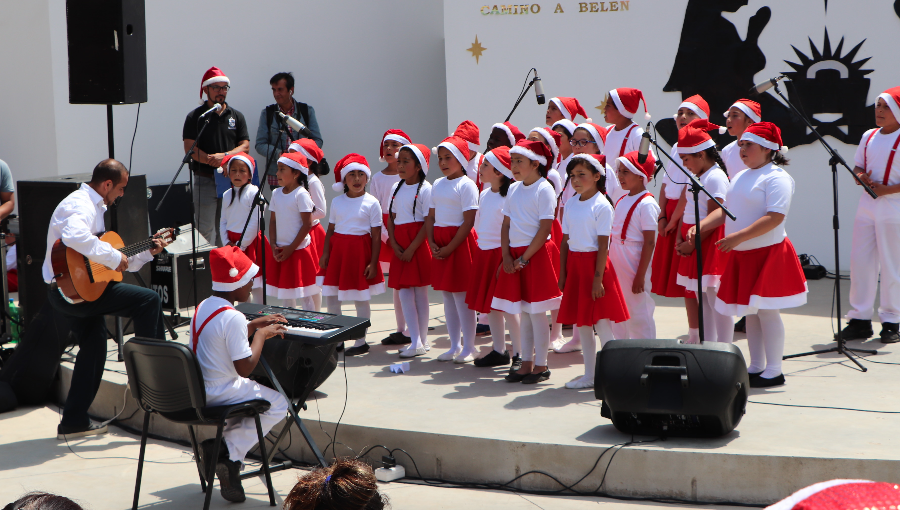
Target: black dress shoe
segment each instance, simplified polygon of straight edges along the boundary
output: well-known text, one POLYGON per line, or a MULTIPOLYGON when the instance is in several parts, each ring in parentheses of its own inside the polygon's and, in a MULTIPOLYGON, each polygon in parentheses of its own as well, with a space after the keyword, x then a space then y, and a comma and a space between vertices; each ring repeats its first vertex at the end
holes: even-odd
POLYGON ((108 428, 107 425, 102 425, 91 422, 86 426, 68 426, 60 423, 57 428, 57 440, 67 440, 82 437, 104 434, 108 432, 108 428))
POLYGON ((758 377, 763 373, 761 372, 748 372, 748 375, 750 379, 752 379, 758 377))
POLYGON ((242 502, 246 500, 245 493, 241 483, 240 472, 241 463, 237 461, 233 461, 227 458, 221 458, 217 461, 215 472, 220 484, 220 491, 223 498, 230 502, 242 502))
MULTIPOLYGON (((856 340, 864 340, 872 337, 874 333, 873 332, 871 320, 866 320, 850 319, 846 327, 842 331, 841 335, 845 341, 856 340)), ((834 338, 838 338, 836 334, 834 338)))
POLYGON ((510 356, 508 351, 506 351, 502 354, 492 349, 490 353, 481 358, 475 359, 473 364, 478 367, 489 367, 504 366, 510 364, 510 356))
POLYGON ((515 383, 521 382, 531 374, 520 374, 516 372, 510 372, 505 378, 506 382, 515 383))
POLYGON ((533 373, 529 374, 522 380, 522 384, 536 384, 548 380, 552 372, 548 369, 538 374, 533 373))
POLYGON ((882 323, 882 329, 880 333, 880 339, 881 343, 886 344, 895 343, 900 342, 900 324, 896 323, 882 323))
POLYGON ((511 362, 510 371, 511 374, 518 371, 522 367, 523 361, 520 355, 514 355, 511 362))
POLYGON ((734 326, 734 332, 746 333, 746 317, 742 317, 734 326))
POLYGON ((749 384, 751 388, 762 388, 778 386, 785 384, 785 379, 783 374, 779 374, 779 375, 773 378, 765 378, 761 376, 753 378, 750 380, 749 384))
POLYGON ((370 347, 368 344, 363 344, 363 345, 356 347, 345 348, 345 356, 355 356, 364 354, 370 351, 370 347))
POLYGON ((405 335, 401 332, 393 332, 387 337, 380 341, 382 345, 402 345, 411 343, 411 337, 405 335))

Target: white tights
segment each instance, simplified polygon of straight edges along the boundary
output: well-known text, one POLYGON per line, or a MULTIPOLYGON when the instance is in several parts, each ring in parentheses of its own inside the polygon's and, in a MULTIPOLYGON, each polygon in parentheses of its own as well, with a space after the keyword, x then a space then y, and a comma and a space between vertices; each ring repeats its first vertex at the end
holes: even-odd
POLYGON ((704 319, 704 342, 732 343, 734 331, 734 320, 732 316, 724 315, 715 310, 715 304, 717 289, 709 287, 704 293, 702 302, 704 319))
POLYGON ((547 362, 550 339, 549 321, 546 312, 530 314, 532 313, 521 312, 521 353, 523 361, 533 361, 536 366, 547 366, 547 362))
POLYGON ((562 324, 558 323, 557 319, 559 311, 560 310, 556 309, 550 311, 550 341, 554 342, 563 338, 562 330, 562 324))
POLYGON ((770 379, 782 374, 782 359, 784 351, 785 337, 784 325, 779 310, 758 310, 757 314, 746 316, 746 329, 751 361, 748 372, 755 373, 762 372, 762 377, 770 379))
POLYGON ((399 289, 393 289, 393 298, 394 310, 397 327, 397 332, 403 333, 404 335, 409 336, 407 327, 407 323, 404 316, 405 314, 402 307, 399 289))
POLYGON ((608 319, 600 319, 593 327, 587 326, 578 326, 576 330, 580 333, 584 365, 584 375, 582 379, 593 384, 595 376, 595 371, 597 348, 594 333, 595 331, 599 337, 601 342, 601 349, 608 342, 614 339, 612 331, 612 325, 608 319))
POLYGON ((410 319, 404 321, 408 326, 409 335, 411 339, 411 344, 409 348, 414 350, 421 347, 428 345, 428 338, 427 340, 429 312, 428 291, 427 287, 416 287, 397 290, 395 291, 400 303, 399 309, 400 309, 404 318, 408 317, 410 319))
POLYGON ((512 345, 512 354, 517 355, 521 353, 521 338, 520 319, 518 314, 511 314, 493 309, 487 316, 492 335, 493 349, 502 355, 506 349, 506 329, 509 329, 510 338, 512 345))
POLYGON ((466 292, 458 292, 454 293, 443 291, 445 319, 451 344, 450 352, 462 357, 475 354, 475 346, 476 312, 468 308, 465 302, 466 292), (462 336, 462 347, 460 343, 460 336, 462 336))
MULTIPOLYGON (((327 312, 331 314, 341 315, 341 302, 339 301, 337 296, 325 296, 327 312)), ((354 301, 358 318, 371 318, 371 307, 369 301, 354 301)), ((366 343, 365 334, 363 334, 362 338, 357 339, 353 347, 358 347, 363 345, 366 343)))

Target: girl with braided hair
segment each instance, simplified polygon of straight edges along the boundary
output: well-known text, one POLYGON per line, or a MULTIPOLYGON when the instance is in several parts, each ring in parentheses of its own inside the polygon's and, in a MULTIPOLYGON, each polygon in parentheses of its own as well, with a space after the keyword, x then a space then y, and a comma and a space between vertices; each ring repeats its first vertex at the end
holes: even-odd
POLYGON ((427 216, 432 187, 425 179, 431 154, 426 146, 418 144, 409 144, 401 147, 396 156, 400 180, 393 185, 387 209, 387 228, 389 235, 389 243, 394 255, 390 268, 388 286, 398 293, 402 318, 408 326, 411 343, 408 348, 400 352, 400 357, 405 358, 423 355, 431 348, 427 338, 429 309, 427 287, 431 282, 431 252, 423 222, 427 216))

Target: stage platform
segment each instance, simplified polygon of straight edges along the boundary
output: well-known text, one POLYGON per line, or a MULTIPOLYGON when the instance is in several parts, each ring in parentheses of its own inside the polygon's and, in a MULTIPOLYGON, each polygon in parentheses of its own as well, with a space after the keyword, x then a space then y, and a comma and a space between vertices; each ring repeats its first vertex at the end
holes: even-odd
MULTIPOLYGON (((506 370, 438 362, 435 357, 449 347, 439 294, 431 294, 432 352, 412 361, 409 373, 392 374, 387 367, 398 360, 396 348, 387 349, 378 342, 392 330, 394 317, 388 293, 373 301, 373 327, 369 330, 370 354, 346 359, 346 376, 341 364, 309 402, 309 409, 300 416, 328 456, 353 456, 374 445, 401 448, 414 458, 421 476, 457 481, 506 482, 529 470, 545 471, 569 486, 585 476, 605 451, 595 469, 575 487, 588 493, 597 489, 613 495, 763 504, 772 503, 805 486, 832 478, 857 478, 900 482, 900 399, 895 391, 900 383, 900 345, 882 345, 877 339, 849 344, 878 350, 879 354, 864 362, 866 374, 843 357, 833 353, 784 361, 787 385, 773 389, 752 389, 746 415, 734 432, 716 439, 670 439, 627 445, 614 454, 621 443, 656 439, 623 435, 602 417, 592 390, 567 390, 562 384, 581 374, 581 353, 550 354, 551 380, 537 385, 508 384, 501 379, 506 370), (340 419, 336 445, 331 439, 340 419)), ((832 303, 832 280, 810 281, 809 305, 784 313, 787 336, 786 355, 833 346, 829 316, 832 303)), ((111 360, 92 413, 106 419, 120 412, 126 425, 139 429, 142 417, 125 386, 124 365, 111 360)), ((681 300, 657 299, 656 319, 660 338, 676 338, 687 332, 681 300)), ((548 477, 528 474, 513 485, 531 489, 554 490, 562 487, 548 477)), ((154 418, 153 432, 170 438, 187 439, 187 430, 154 418)), ((314 459, 296 431, 286 454, 307 461, 314 459)), ((58 395, 61 402, 67 390, 72 365, 64 362, 58 395)), ((417 473, 409 458, 397 451, 397 459, 412 476, 417 473)), ((736 343, 749 361, 745 336, 737 334, 736 343)), ((375 447, 368 458, 379 461, 384 450, 375 447)), ((486 353, 490 337, 477 340, 486 353)), ((179 341, 187 342, 185 328, 181 328, 179 341)), ((843 307, 845 311, 848 281, 844 287, 843 307)), ((109 359, 116 360, 112 342, 109 359)))

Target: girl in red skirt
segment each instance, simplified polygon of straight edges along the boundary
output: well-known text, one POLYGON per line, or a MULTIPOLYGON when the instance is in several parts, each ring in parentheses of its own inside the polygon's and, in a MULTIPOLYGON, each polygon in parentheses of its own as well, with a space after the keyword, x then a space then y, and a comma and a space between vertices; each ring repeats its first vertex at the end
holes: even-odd
POLYGON ((409 327, 410 347, 400 352, 400 358, 405 358, 423 355, 430 349, 428 338, 429 305, 427 287, 431 281, 431 251, 427 242, 424 224, 433 187, 425 179, 430 157, 428 148, 418 143, 402 146, 397 156, 400 181, 393 186, 387 210, 389 242, 395 256, 390 267, 389 285, 399 297, 400 304, 398 308, 409 327))
POLYGON ((486 185, 480 196, 475 226, 478 246, 474 254, 474 271, 466 297, 466 302, 469 308, 487 316, 491 331, 493 347, 488 354, 474 361, 475 366, 490 367, 509 365, 511 361, 510 353, 506 348, 506 330, 509 329, 513 349, 512 366, 517 370, 521 365, 519 316, 492 309, 492 302, 497 281, 497 271, 502 264, 501 231, 503 220, 502 210, 506 205, 509 188, 513 181, 513 175, 510 169, 510 158, 509 149, 505 147, 498 147, 487 153, 480 169, 480 181, 486 185))
MULTIPOLYGON (((289 152, 298 152, 306 157, 310 172, 306 175, 308 183, 308 189, 315 208, 311 216, 312 222, 312 227, 310 231, 311 243, 315 252, 316 271, 318 272, 318 260, 325 236, 325 230, 321 224, 321 220, 326 217, 327 209, 327 202, 325 196, 324 187, 318 175, 329 173, 327 164, 324 160, 324 154, 313 139, 303 139, 292 142, 289 147, 289 152)), ((315 310, 319 312, 321 308, 322 294, 318 293, 312 296, 315 310)))
POLYGON ((573 157, 570 183, 578 193, 570 202, 563 223, 563 239, 561 251, 561 271, 558 284, 563 293, 558 320, 575 324, 580 332, 585 371, 584 375, 565 384, 571 390, 594 387, 594 371, 597 348, 594 332, 600 337, 601 347, 614 338, 611 322, 621 323, 629 319, 629 313, 614 269, 607 255, 614 213, 611 205, 604 192, 606 188, 605 178, 607 174, 604 157, 599 155, 581 155, 573 157))
POLYGON ((555 212, 556 198, 552 185, 544 178, 553 156, 543 143, 521 140, 511 150, 511 170, 517 182, 512 185, 508 193, 501 233, 502 267, 498 271, 498 279, 491 305, 493 309, 512 314, 521 313, 521 343, 523 362, 521 369, 508 375, 506 381, 533 384, 547 380, 551 376, 547 363, 550 340, 547 312, 559 308, 561 293, 558 288, 558 275, 551 259, 551 247, 556 248, 549 239, 555 212))
MULTIPOLYGON (((696 291, 698 286, 697 263, 694 243, 685 241, 685 234, 697 222, 693 194, 688 194, 681 229, 676 240, 676 251, 681 257, 679 264, 677 281, 685 290, 685 301, 689 325, 688 343, 699 343, 699 330, 690 326, 698 323, 698 307, 703 305, 704 325, 704 337, 707 342, 717 342, 731 343, 734 331, 734 323, 732 317, 720 314, 714 309, 715 295, 727 257, 720 251, 714 249, 716 242, 723 237, 723 227, 702 234, 702 251, 703 273, 702 286, 703 296, 698 298, 696 291)), ((728 177, 722 161, 707 131, 719 128, 703 118, 691 122, 679 131, 678 152, 684 168, 695 174, 697 179, 718 202, 723 202, 728 188, 728 177)), ((700 221, 711 211, 718 209, 713 200, 709 200, 707 195, 701 194, 699 198, 700 221)))
POLYGON ((270 205, 271 214, 270 222, 271 250, 267 250, 266 257, 267 294, 282 300, 283 306, 294 307, 297 299, 301 299, 300 308, 306 310, 314 310, 313 295, 320 293, 320 289, 316 284, 316 267, 315 260, 316 252, 311 242, 310 231, 312 227, 312 216, 315 206, 307 189, 308 164, 305 157, 298 153, 286 153, 277 160, 277 177, 281 188, 274 190, 270 205))
POLYGON ((804 305, 807 299, 806 281, 795 251, 785 232, 785 224, 795 187, 793 179, 782 167, 788 163, 783 154, 788 148, 783 147, 779 128, 768 121, 749 126, 741 136, 740 149, 742 159, 748 168, 735 175, 727 192, 726 205, 736 216, 736 221, 727 221, 721 210, 714 211, 700 223, 700 233, 718 228, 724 223, 725 236, 716 243, 718 250, 730 254, 723 273, 715 304, 717 310, 726 315, 746 315, 747 336, 751 359, 749 369, 751 387, 769 387, 785 384, 782 368, 785 334, 779 309, 804 305))
MULTIPOLYGON (((340 160, 334 168, 335 180, 333 190, 344 193, 334 198, 331 205, 328 228, 319 262, 320 269, 316 280, 326 301, 327 313, 341 314, 341 302, 354 301, 357 317, 371 318, 370 298, 385 291, 384 278, 379 264, 380 236, 383 221, 381 208, 376 198, 366 192, 366 186, 372 174, 365 157, 352 152, 340 160)), ((355 341, 354 346, 345 350, 345 356, 359 355, 370 351, 364 335, 355 341)))
POLYGON ((435 181, 432 190, 428 216, 425 223, 426 233, 433 254, 431 286, 436 290, 443 292, 445 319, 451 343, 450 350, 440 355, 437 360, 463 363, 473 361, 475 356, 475 311, 468 308, 465 298, 473 268, 472 254, 477 249, 473 228, 478 207, 478 192, 475 183, 464 174, 469 160, 469 147, 465 140, 451 135, 433 149, 438 156, 439 167, 445 176, 435 181), (463 342, 460 346, 460 335, 463 342))
MULTIPOLYGON (((411 137, 401 130, 397 129, 389 129, 383 134, 380 149, 380 161, 388 164, 383 170, 373 175, 370 189, 371 193, 379 202, 382 209, 383 223, 381 238, 382 245, 379 257, 382 272, 386 274, 390 273, 390 265, 394 258, 394 253, 390 246, 387 228, 388 208, 391 197, 391 191, 394 185, 401 180, 398 171, 397 153, 401 147, 411 143, 411 137)), ((394 310, 397 329, 384 339, 380 342, 385 345, 402 345, 410 342, 410 335, 402 312, 398 289, 393 289, 393 296, 394 310)))
MULTIPOLYGON (((253 206, 254 199, 258 191, 258 187, 252 184, 251 180, 255 167, 255 160, 248 154, 242 152, 226 156, 223 160, 222 167, 225 175, 231 180, 232 186, 223 196, 220 224, 220 236, 227 246, 235 246, 238 240, 253 206)), ((249 223, 240 245, 241 249, 253 263, 259 265, 260 261, 259 253, 264 237, 260 231, 258 217, 254 214, 249 223)), ((262 291, 251 294, 251 301, 255 303, 262 303, 262 291)), ((253 281, 253 289, 262 288, 261 274, 257 274, 253 281)))
MULTIPOLYGON (((661 178, 662 182, 659 193, 659 206, 662 212, 658 219, 658 233, 652 261, 651 282, 651 291, 660 296, 676 298, 683 298, 685 289, 677 284, 677 270, 681 259, 675 252, 675 243, 686 202, 686 189, 687 177, 671 161, 667 161, 661 178)), ((709 106, 701 96, 695 95, 685 100, 679 107, 674 118, 679 131, 694 119, 709 119, 709 106)), ((672 148, 670 154, 675 161, 680 161, 676 143, 672 148)), ((698 324, 690 324, 689 328, 698 328, 698 324)))

